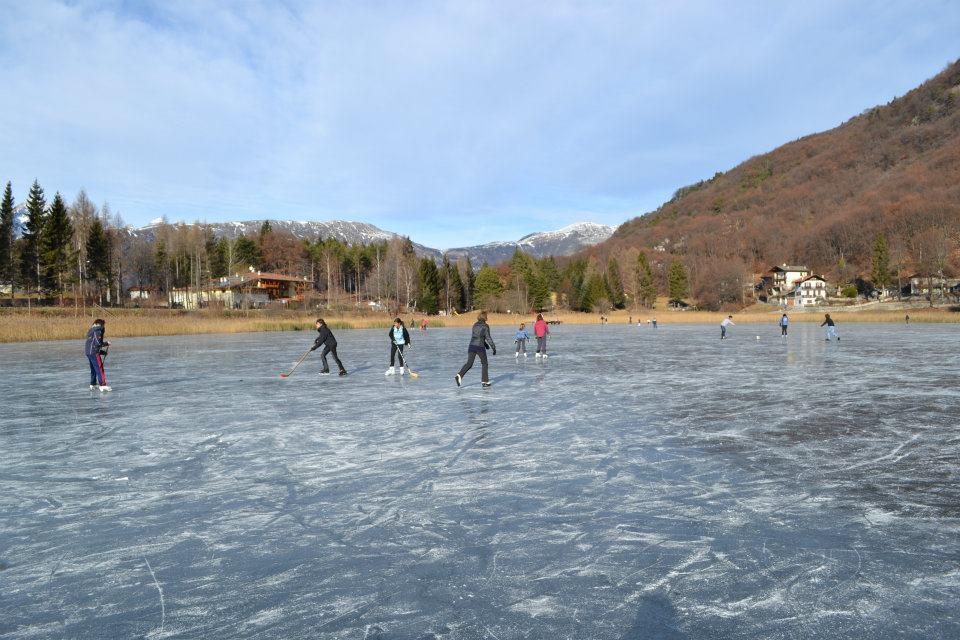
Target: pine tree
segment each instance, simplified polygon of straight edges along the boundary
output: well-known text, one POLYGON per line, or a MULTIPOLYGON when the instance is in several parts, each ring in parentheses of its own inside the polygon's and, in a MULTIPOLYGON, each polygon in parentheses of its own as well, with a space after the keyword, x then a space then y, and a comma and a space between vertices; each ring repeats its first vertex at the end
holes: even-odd
POLYGON ((432 315, 438 313, 440 304, 440 277, 435 263, 432 258, 421 258, 418 270, 419 289, 418 294, 418 306, 420 310, 427 314, 432 315))
POLYGON ((110 266, 110 252, 109 241, 101 219, 97 217, 92 222, 89 230, 86 244, 87 266, 86 271, 87 275, 94 283, 98 297, 102 301, 103 285, 109 286, 110 266))
POLYGON ((460 272, 456 264, 448 263, 448 271, 451 305, 452 310, 459 312, 464 312, 466 305, 466 296, 463 283, 460 276, 460 272))
POLYGON ((688 292, 689 288, 689 281, 686 269, 682 263, 678 260, 673 262, 668 272, 668 292, 671 302, 681 302, 688 292))
POLYGON ((11 288, 11 298, 13 291, 14 280, 13 265, 14 243, 14 203, 12 191, 12 184, 8 180, 0 206, 0 282, 8 283, 11 288))
POLYGON ((68 215, 67 208, 59 192, 57 192, 47 214, 41 239, 43 263, 45 267, 44 280, 45 288, 58 293, 61 306, 63 302, 63 292, 68 275, 72 269, 72 249, 71 245, 74 231, 68 215))
POLYGON ((474 307, 482 309, 487 308, 494 303, 496 299, 503 293, 503 284, 495 269, 485 263, 476 275, 473 295, 474 307))
POLYGON ((641 251, 638 255, 637 259, 636 274, 637 296, 637 302, 643 306, 649 308, 653 306, 656 300, 656 287, 654 283, 652 270, 645 253, 641 251))
POLYGON ((607 288, 603 277, 598 272, 592 272, 585 280, 581 290, 581 295, 579 303, 579 310, 586 312, 591 312, 598 306, 602 312, 605 304, 609 302, 607 288))
POLYGON ((26 206, 28 217, 25 223, 22 236, 21 265, 21 278, 25 288, 32 289, 39 287, 42 273, 41 237, 44 224, 46 204, 44 192, 36 179, 29 192, 26 206))
POLYGON ((234 250, 236 263, 245 267, 249 266, 258 267, 261 261, 259 246, 246 236, 242 235, 237 238, 234 250))
POLYGON ((890 255, 887 240, 885 235, 881 233, 877 235, 873 250, 871 276, 875 289, 883 290, 891 282, 890 255))
POLYGON ((621 309, 625 308, 626 298, 620 270, 618 262, 615 258, 609 258, 607 265, 607 270, 605 278, 605 284, 609 301, 611 305, 614 309, 621 309))

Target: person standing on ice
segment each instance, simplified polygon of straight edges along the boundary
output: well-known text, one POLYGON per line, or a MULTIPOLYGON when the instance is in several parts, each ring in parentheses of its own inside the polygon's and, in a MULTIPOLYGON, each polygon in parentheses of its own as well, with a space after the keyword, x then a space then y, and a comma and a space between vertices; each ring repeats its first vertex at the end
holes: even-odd
POLYGON ((481 311, 478 315, 477 322, 472 326, 471 338, 468 349, 468 359, 459 372, 455 375, 455 382, 459 388, 462 384, 462 378, 472 367, 477 356, 479 356, 482 367, 482 386, 486 388, 491 386, 488 373, 488 360, 486 352, 487 347, 492 349, 492 354, 496 356, 496 346, 492 339, 487 321, 487 311, 481 311))
POLYGON ((347 372, 339 358, 337 352, 337 341, 323 318, 318 318, 315 325, 318 332, 318 336, 315 341, 314 346, 310 349, 313 351, 323 346, 323 349, 321 353, 322 365, 321 375, 329 375, 330 371, 326 355, 331 354, 339 368, 339 376, 346 376, 347 372))
POLYGON ((825 314, 825 318, 824 322, 820 325, 821 327, 826 326, 826 336, 825 340, 829 341, 834 338, 838 341, 840 340, 836 328, 835 321, 831 317, 829 313, 825 314))
POLYGON ((542 315, 538 313, 534 327, 534 331, 537 342, 537 349, 535 357, 540 358, 547 358, 546 343, 547 337, 550 333, 548 326, 542 315))
POLYGON ((781 329, 781 336, 786 337, 788 333, 788 324, 789 322, 787 314, 784 313, 779 321, 779 325, 781 329))
POLYGON ((113 390, 106 382, 102 356, 106 354, 106 350, 110 343, 105 340, 105 320, 97 318, 87 332, 84 349, 90 368, 90 390, 98 389, 102 392, 107 392, 113 390))
POLYGON ((735 326, 732 320, 733 315, 728 315, 728 317, 723 320, 720 325, 721 335, 720 339, 722 340, 726 338, 727 328, 730 326, 735 326))
POLYGON ((529 336, 525 329, 525 323, 521 323, 515 336, 516 348, 515 358, 519 358, 521 352, 525 358, 527 357, 526 348, 526 343, 529 338, 529 336))
POLYGON ((405 346, 412 344, 408 331, 401 318, 397 317, 394 321, 394 325, 388 332, 391 346, 390 363, 389 369, 384 374, 388 376, 395 374, 395 361, 398 351, 400 354, 400 360, 399 375, 404 375, 404 361, 401 356, 405 346))

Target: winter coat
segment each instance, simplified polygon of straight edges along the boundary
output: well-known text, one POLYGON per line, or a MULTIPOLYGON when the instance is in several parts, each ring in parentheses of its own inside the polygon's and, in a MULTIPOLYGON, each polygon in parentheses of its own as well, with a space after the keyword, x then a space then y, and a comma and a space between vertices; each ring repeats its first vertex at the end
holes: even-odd
POLYGON ((398 343, 396 342, 394 332, 395 327, 391 327, 388 331, 388 337, 391 344, 409 345, 413 343, 412 342, 408 331, 405 325, 401 325, 402 333, 402 342, 398 343))
POLYGON ((485 350, 490 347, 495 353, 496 349, 495 344, 490 334, 489 327, 486 322, 478 321, 472 327, 471 341, 469 346, 471 350, 485 350))
POLYGON ((318 330, 318 336, 315 340, 312 350, 315 350, 322 346, 326 346, 333 348, 337 346, 337 342, 334 336, 328 327, 324 323, 318 330))
POLYGON ((104 339, 104 327, 99 324, 94 324, 88 331, 86 337, 84 349, 87 356, 92 356, 101 353, 103 348, 106 343, 104 339))
POLYGON ((544 337, 550 333, 548 326, 545 320, 536 320, 534 327, 534 332, 536 337, 540 338, 544 337))
POLYGON ((518 330, 515 337, 515 340, 519 341, 521 340, 525 340, 529 339, 529 335, 527 334, 526 330, 518 330))

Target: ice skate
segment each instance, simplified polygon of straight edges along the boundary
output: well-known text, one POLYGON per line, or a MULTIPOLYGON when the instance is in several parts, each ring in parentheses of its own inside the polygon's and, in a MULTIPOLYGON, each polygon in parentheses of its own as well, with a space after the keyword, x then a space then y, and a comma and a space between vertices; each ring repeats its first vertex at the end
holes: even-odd
POLYGON ((89 390, 93 391, 94 390, 98 390, 99 386, 95 384, 91 384, 90 386, 89 384, 89 390))
POLYGON ((328 370, 323 370, 319 372, 319 375, 323 376, 330 375, 330 371, 328 370))
POLYGON ((395 366, 391 366, 386 370, 385 374, 386 376, 390 376, 395 375, 395 366))
POLYGON ((462 378, 460 374, 456 374, 455 377, 455 381, 458 387, 462 387, 462 378))
POLYGON ((492 383, 488 381, 484 381, 483 383, 482 381, 482 387, 485 388, 490 388, 492 385, 492 383))
POLYGON ((349 373, 345 370, 340 370, 338 375, 342 377, 349 375, 347 374, 349 373))
POLYGON ((519 358, 520 354, 520 352, 516 352, 515 354, 515 358, 519 358))
POLYGON ((113 391, 111 387, 107 385, 102 385, 98 387, 101 392, 108 392, 113 391))
POLYGON ((405 367, 401 366, 397 368, 397 373, 399 376, 403 376, 404 374, 404 368, 405 367))

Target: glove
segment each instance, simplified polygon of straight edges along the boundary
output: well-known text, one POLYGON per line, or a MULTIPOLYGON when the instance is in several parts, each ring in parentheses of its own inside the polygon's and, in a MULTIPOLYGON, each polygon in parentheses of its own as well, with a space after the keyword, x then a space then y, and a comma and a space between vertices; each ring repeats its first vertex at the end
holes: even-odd
POLYGON ((497 351, 496 348, 493 348, 492 351, 492 355, 495 356, 497 355, 497 351))
POLYGON ((316 343, 311 347, 310 351, 314 351, 319 348, 319 344, 316 344, 316 343))

